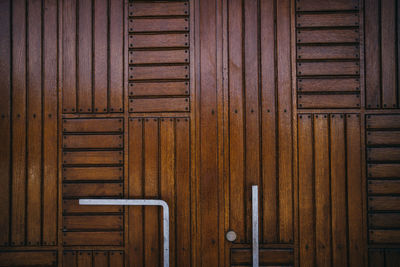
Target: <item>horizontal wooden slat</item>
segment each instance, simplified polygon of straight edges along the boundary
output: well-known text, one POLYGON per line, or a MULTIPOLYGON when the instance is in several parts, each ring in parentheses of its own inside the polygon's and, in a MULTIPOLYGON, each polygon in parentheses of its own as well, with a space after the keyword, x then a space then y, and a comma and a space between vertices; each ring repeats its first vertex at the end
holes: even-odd
POLYGON ((350 29, 331 29, 327 30, 297 30, 297 43, 338 43, 359 42, 359 34, 358 30, 350 29))
POLYGON ((189 70, 188 66, 145 66, 137 67, 139 66, 132 67, 132 65, 129 69, 129 80, 140 80, 163 79, 189 79, 189 70))
POLYGON ((400 177, 400 164, 368 164, 368 176, 374 178, 385 178, 400 177))
POLYGON ((323 79, 319 79, 299 78, 298 81, 298 90, 304 92, 315 92, 319 91, 319 92, 323 91, 327 92, 344 91, 359 91, 360 83, 358 78, 345 78, 323 79))
POLYGON ((368 181, 368 192, 370 195, 379 194, 400 194, 400 180, 370 180, 372 181, 368 181))
POLYGON ((326 1, 304 0, 300 0, 298 1, 297 2, 297 10, 302 11, 328 11, 333 10, 331 11, 340 10, 356 10, 359 8, 358 5, 358 0, 332 0, 326 1))
POLYGON ((99 215, 97 216, 63 216, 63 225, 64 229, 69 230, 86 230, 90 229, 101 230, 122 230, 123 226, 123 215, 99 215))
POLYGON ((119 151, 76 151, 72 152, 63 152, 63 163, 66 164, 119 164, 123 163, 123 152, 119 151))
POLYGON ((378 144, 385 145, 399 145, 400 143, 400 131, 368 131, 367 136, 367 144, 370 145, 380 145, 378 144))
POLYGON ((123 211, 123 208, 120 206, 110 206, 84 205, 79 205, 78 199, 65 199, 67 200, 63 200, 63 212, 68 214, 75 213, 119 213, 123 211))
POLYGON ((157 82, 143 83, 133 82, 129 84, 129 96, 157 96, 180 95, 189 95, 189 81, 183 82, 157 82))
POLYGON ((122 167, 63 167, 63 179, 66 180, 72 180, 70 181, 77 180, 121 180, 123 177, 123 171, 122 167))
POLYGON ((123 232, 63 232, 63 244, 67 246, 80 245, 123 245, 123 232))
POLYGON ((81 183, 79 184, 63 184, 63 197, 121 197, 123 192, 123 187, 121 183, 81 183))
POLYGON ((63 119, 63 131, 66 132, 122 132, 123 128, 123 120, 118 118, 114 119, 63 119))
POLYGON ((376 213, 372 214, 369 214, 369 224, 370 228, 400 228, 400 213, 376 213))
POLYGON ((400 130, 400 115, 368 115, 366 120, 366 124, 368 129, 380 129, 389 128, 393 129, 394 128, 399 128, 400 130))
POLYGON ((129 4, 129 16, 170 16, 187 15, 189 11, 187 2, 134 2, 129 4))
POLYGON ((153 51, 129 51, 129 64, 143 64, 166 63, 189 63, 189 50, 185 49, 181 49, 179 50, 175 50, 153 51))
POLYGON ((63 135, 63 148, 75 149, 79 148, 83 149, 87 148, 88 149, 95 148, 99 149, 116 148, 123 148, 123 140, 122 135, 63 135))
POLYGON ((298 103, 300 108, 355 108, 359 107, 360 103, 360 98, 356 95, 341 95, 302 95, 298 96, 298 103))
POLYGON ((297 58, 300 59, 354 59, 359 58, 359 52, 360 52, 358 47, 354 45, 347 46, 343 45, 331 46, 308 46, 297 46, 297 58))
POLYGON ((0 266, 18 266, 22 267, 29 266, 40 266, 44 267, 49 266, 57 266, 57 251, 0 251, 0 266))
POLYGON ((149 99, 131 99, 129 103, 129 111, 132 112, 185 112, 189 111, 189 98, 153 98, 149 99))
POLYGON ((189 20, 186 18, 153 18, 149 19, 129 19, 129 24, 128 26, 129 32, 167 32, 184 31, 188 31, 189 27, 189 20))
POLYGON ((157 48, 178 47, 189 47, 189 39, 188 34, 181 34, 137 34, 129 36, 129 48, 157 48))
POLYGON ((359 75, 359 64, 356 62, 302 62, 297 64, 297 74, 301 76, 310 75, 359 75))
POLYGON ((371 242, 376 243, 380 243, 391 244, 400 243, 400 230, 370 230, 369 233, 369 238, 371 242))
POLYGON ((367 159, 371 161, 400 161, 400 147, 390 147, 388 148, 368 148, 367 151, 367 159))
MULTIPOLYGON (((263 265, 293 265, 293 251, 285 249, 259 249, 259 263, 263 265)), ((241 264, 252 264, 252 253, 251 249, 231 249, 231 263, 236 265, 241 264)))
POLYGON ((358 26, 359 20, 358 13, 325 13, 321 14, 298 14, 296 18, 296 27, 328 27, 351 26, 358 26))
POLYGON ((378 196, 376 197, 369 197, 369 202, 368 200, 369 208, 370 210, 383 211, 400 211, 400 197, 379 196, 378 196))

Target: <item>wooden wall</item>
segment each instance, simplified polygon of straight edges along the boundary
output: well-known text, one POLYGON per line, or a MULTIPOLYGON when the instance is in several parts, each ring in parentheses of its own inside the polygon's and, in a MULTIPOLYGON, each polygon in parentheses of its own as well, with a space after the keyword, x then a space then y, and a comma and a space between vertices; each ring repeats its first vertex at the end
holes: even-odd
POLYGON ((251 185, 259 184, 260 208, 260 263, 266 266, 397 266, 399 259, 400 231, 399 220, 400 174, 399 5, 397 0, 189 0, 155 1, 101 0, 0 0, 0 248, 0 266, 160 266, 162 262, 162 234, 160 209, 154 207, 78 206, 78 198, 162 198, 169 204, 171 217, 171 266, 251 266, 251 185), (229 243, 224 236, 229 229, 235 231, 238 238, 229 243))

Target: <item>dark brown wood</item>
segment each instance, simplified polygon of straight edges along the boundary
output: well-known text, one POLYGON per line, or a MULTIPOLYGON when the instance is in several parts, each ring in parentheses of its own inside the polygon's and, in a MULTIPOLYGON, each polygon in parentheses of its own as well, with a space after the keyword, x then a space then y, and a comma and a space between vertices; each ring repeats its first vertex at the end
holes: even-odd
POLYGON ((313 78, 300 78, 297 82, 297 90, 303 92, 320 92, 325 91, 323 92, 350 91, 360 91, 360 84, 359 79, 355 78, 337 78, 329 79, 321 78, 317 79, 313 78))
MULTIPOLYGON (((94 232, 63 232, 63 244, 66 246, 96 245, 98 246, 107 245, 112 245, 117 246, 123 244, 123 239, 122 232, 94 232)), ((91 266, 91 254, 90 257, 80 259, 78 258, 78 266, 91 266), (79 261, 82 261, 82 265, 80 265, 79 261)))
POLYGON ((341 10, 356 10, 360 7, 359 6, 358 0, 332 0, 324 2, 318 2, 311 0, 302 0, 298 1, 297 6, 298 10, 303 11, 330 11, 330 10, 334 11, 341 10))
MULTIPOLYGON (((358 26, 359 22, 359 17, 357 13, 343 13, 335 12, 337 13, 319 14, 298 14, 296 17, 296 27, 331 27, 354 26, 358 26)), ((302 7, 301 6, 301 0, 298 6, 302 7)))
POLYGON ((134 67, 129 67, 129 80, 142 80, 163 79, 187 79, 189 76, 189 70, 188 66, 141 66, 141 67, 138 66, 134 67))
POLYGON ((172 16, 187 15, 189 11, 187 2, 162 2, 158 3, 156 2, 152 3, 140 2, 134 2, 129 4, 129 16, 172 16))
POLYGON ((368 218, 369 222, 369 225, 371 229, 378 228, 380 229, 385 228, 389 229, 392 228, 399 228, 400 226, 400 213, 376 213, 372 214, 369 214, 368 218))
POLYGON ((297 44, 312 43, 353 43, 359 41, 359 35, 358 30, 348 29, 331 29, 321 30, 317 29, 309 30, 297 30, 297 44))
POLYGON ((122 212, 122 208, 118 206, 104 206, 98 205, 100 206, 79 205, 79 203, 78 199, 64 199, 62 202, 63 213, 67 214, 86 213, 120 213, 122 212))
POLYGON ((68 184, 63 184, 63 197, 73 197, 77 198, 90 197, 122 197, 122 184, 118 183, 86 183, 82 184, 76 183, 70 183, 68 184))
MULTIPOLYGON (((75 151, 73 152, 63 152, 63 163, 66 164, 84 164, 82 165, 89 164, 123 164, 123 153, 120 151, 75 151)), ((103 170, 107 171, 111 169, 116 173, 116 168, 103 168, 103 170)), ((112 175, 115 176, 117 175, 112 175)))
POLYGON ((129 32, 139 33, 142 32, 167 32, 172 31, 170 32, 183 31, 188 31, 189 24, 187 18, 156 18, 146 19, 130 18, 128 26, 129 32))
POLYGON ((149 51, 129 51, 129 64, 143 64, 166 63, 187 63, 189 60, 189 51, 181 49, 179 50, 171 50, 149 51))
POLYGON ((189 82, 185 82, 181 81, 182 82, 145 82, 141 83, 135 82, 129 84, 129 96, 162 96, 185 95, 189 95, 189 82))
POLYGON ((123 121, 120 117, 119 119, 115 118, 112 119, 110 118, 105 119, 101 118, 89 119, 63 119, 63 132, 83 132, 81 133, 90 132, 122 132, 123 126, 123 121))
POLYGON ((368 115, 366 121, 366 125, 367 129, 387 129, 400 128, 400 116, 398 115, 368 115))
MULTIPOLYGON (((260 249, 259 254, 259 263, 263 265, 274 266, 293 266, 294 262, 293 251, 285 249, 260 249)), ((251 266, 252 260, 252 255, 250 249, 232 249, 231 254, 231 264, 243 266, 251 266)))
POLYGON ((352 45, 346 46, 297 46, 297 58, 302 60, 307 59, 355 59, 359 58, 359 47, 352 45))
POLYGON ((111 148, 123 148, 123 135, 67 135, 63 135, 63 148, 74 149, 81 149, 102 148, 106 149, 111 148))
POLYGON ((1 251, 0 254, 0 266, 36 266, 53 267, 57 266, 57 251, 9 251, 5 252, 1 251))
POLYGON ((189 98, 149 98, 147 99, 131 99, 129 102, 129 111, 132 112, 189 112, 189 98))
POLYGON ((177 47, 189 47, 189 35, 184 33, 180 33, 178 34, 141 34, 129 35, 129 48, 144 48, 177 47))
MULTIPOLYGON (((63 179, 64 181, 95 180, 122 180, 123 175, 123 171, 122 167, 65 167, 64 165, 63 172, 63 179)), ((85 153, 115 153, 115 152, 82 152, 85 153)), ((74 154, 80 152, 68 152, 68 154, 74 154)), ((121 152, 116 152, 117 153, 121 152)))
POLYGON ((298 103, 300 108, 356 108, 360 106, 360 99, 359 95, 349 94, 342 95, 344 94, 321 95, 317 94, 309 95, 302 94, 298 96, 298 103))
POLYGON ((303 62, 297 64, 297 73, 299 76, 316 75, 355 75, 359 73, 359 64, 356 62, 349 62, 303 62))
POLYGON ((110 215, 106 216, 63 216, 63 226, 65 231, 76 230, 94 230, 92 229, 101 230, 119 230, 123 229, 123 221, 121 215, 110 215))
POLYGON ((369 233, 370 242, 375 243, 391 244, 395 244, 400 242, 400 231, 398 230, 370 230, 369 233))

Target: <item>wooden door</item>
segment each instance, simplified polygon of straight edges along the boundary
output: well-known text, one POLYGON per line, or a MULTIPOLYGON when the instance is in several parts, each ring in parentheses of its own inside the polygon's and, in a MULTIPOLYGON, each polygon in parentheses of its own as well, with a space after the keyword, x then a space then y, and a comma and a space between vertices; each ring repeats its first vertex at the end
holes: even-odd
POLYGON ((397 266, 399 259, 400 86, 399 77, 400 4, 395 0, 132 0, 0 0, 0 266, 111 266, 163 266, 162 212, 159 207, 79 206, 80 198, 144 198, 166 200, 170 209, 170 266, 252 266, 251 185, 259 185, 259 234, 261 266, 397 266), (232 242, 226 239, 227 231, 234 231, 238 237, 232 242))

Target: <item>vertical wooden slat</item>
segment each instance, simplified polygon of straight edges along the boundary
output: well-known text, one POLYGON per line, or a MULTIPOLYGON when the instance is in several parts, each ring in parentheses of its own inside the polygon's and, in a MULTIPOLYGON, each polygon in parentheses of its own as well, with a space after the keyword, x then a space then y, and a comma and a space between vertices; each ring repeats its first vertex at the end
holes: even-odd
POLYGON ((217 81, 216 77, 217 73, 217 31, 216 26, 218 9, 214 0, 203 0, 199 2, 199 38, 203 41, 199 42, 199 60, 201 57, 199 84, 199 108, 199 162, 201 162, 199 169, 199 196, 198 203, 200 204, 199 219, 200 225, 199 238, 200 244, 199 248, 202 253, 201 259, 199 259, 200 266, 210 266, 218 262, 219 248, 218 235, 219 237, 219 207, 218 194, 219 190, 217 150, 216 149, 218 131, 217 130, 217 99, 216 95, 217 89, 217 81))
POLYGON ((331 125, 330 139, 331 143, 331 187, 332 231, 332 248, 333 266, 347 266, 347 228, 346 213, 347 209, 346 196, 346 168, 345 137, 344 120, 343 115, 335 114, 330 117, 331 125))
POLYGON ((260 42, 261 72, 262 108, 262 137, 261 141, 262 145, 262 182, 263 186, 262 195, 263 199, 262 203, 263 211, 263 236, 264 242, 271 243, 276 242, 278 237, 277 232, 277 193, 276 144, 276 110, 275 65, 274 61, 275 55, 275 42, 271 42, 271 36, 275 35, 274 21, 275 13, 275 1, 269 0, 260 0, 260 20, 261 38, 260 42))
MULTIPOLYGON (((130 119, 129 124, 129 171, 129 198, 143 198, 143 159, 143 137, 142 133, 143 129, 142 119, 130 119)), ((143 260, 144 252, 143 243, 144 238, 143 219, 143 207, 135 206, 128 207, 129 213, 128 221, 129 223, 129 254, 127 254, 128 260, 128 266, 135 266, 139 267, 144 265, 144 258, 143 260)))
POLYGON ((349 266, 359 265, 364 266, 364 246, 363 219, 363 209, 362 180, 361 171, 362 167, 361 160, 361 144, 360 119, 358 114, 347 114, 346 134, 347 154, 347 174, 348 216, 348 222, 349 266))
POLYGON ((107 53, 108 45, 108 0, 95 0, 94 5, 94 45, 93 43, 94 51, 94 106, 95 112, 107 112, 107 107, 108 76, 108 57, 107 53))
POLYGON ((77 56, 78 64, 78 84, 77 88, 78 92, 78 104, 79 112, 86 113, 92 111, 92 53, 92 36, 92 0, 80 0, 78 4, 78 47, 78 58, 77 56))
MULTIPOLYGON (((331 266, 331 225, 330 194, 329 143, 329 128, 327 115, 317 114, 319 115, 314 115, 314 142, 315 146, 314 148, 315 154, 314 158, 315 186, 315 224, 316 246, 316 262, 317 266, 331 266)), ((312 157, 307 160, 312 160, 312 157)))
POLYGON ((278 126, 279 134, 278 138, 279 148, 279 241, 287 243, 293 242, 293 215, 292 162, 292 139, 291 116, 291 85, 290 40, 290 0, 277 1, 277 19, 276 23, 277 31, 277 83, 279 95, 278 96, 278 126))
POLYGON ((365 60, 366 82, 365 86, 366 88, 366 103, 368 108, 376 108, 380 107, 381 88, 380 79, 380 68, 381 70, 380 62, 381 58, 380 51, 379 26, 380 26, 379 13, 379 0, 365 0, 365 32, 367 36, 365 39, 365 60))
POLYGON ((175 256, 176 251, 175 247, 176 243, 175 237, 176 231, 174 230, 180 231, 180 229, 175 229, 176 225, 176 217, 175 188, 176 184, 175 177, 175 168, 176 164, 175 153, 175 123, 174 119, 170 118, 161 119, 160 128, 160 175, 161 198, 168 203, 170 212, 170 226, 171 224, 170 233, 170 263, 173 267, 175 264, 175 256))
POLYGON ((43 214, 42 223, 43 227, 43 245, 55 245, 56 241, 57 227, 57 146, 57 84, 57 37, 57 0, 44 0, 44 11, 43 64, 43 119, 43 143, 43 186, 43 214))
MULTIPOLYGON (((158 119, 154 119, 146 119, 144 134, 144 156, 145 160, 144 165, 144 180, 145 178, 144 192, 146 198, 159 198, 159 138, 158 119)), ((145 207, 144 221, 144 250, 145 266, 159 266, 160 253, 159 217, 159 207, 145 207)))
POLYGON ((191 224, 190 207, 190 201, 191 197, 190 192, 190 153, 189 149, 190 145, 189 134, 189 123, 188 119, 184 119, 178 118, 176 124, 176 169, 176 230, 176 244, 178 249, 176 262, 182 266, 190 266, 191 262, 191 247, 190 243, 191 233, 190 228, 191 224))
MULTIPOLYGON (((122 250, 121 252, 117 252, 111 251, 109 254, 109 267, 123 267, 124 265, 124 256, 122 250)), ((132 265, 127 265, 130 266, 134 266, 132 265)))
POLYGON ((0 83, 2 87, 0 91, 0 143, 0 182, 1 186, 0 191, 0 208, 1 212, 0 219, 0 245, 5 246, 9 244, 10 202, 10 153, 10 143, 11 139, 10 134, 10 117, 11 75, 11 34, 10 29, 11 16, 10 12, 11 8, 11 4, 10 0, 0 1, 0 39, 2 40, 0 43, 0 83))
POLYGON ((399 265, 400 261, 400 253, 399 249, 387 249, 385 252, 385 259, 386 267, 395 267, 399 265))
POLYGON ((41 32, 42 0, 28 1, 28 56, 28 72, 27 77, 28 81, 27 90, 28 97, 27 110, 28 125, 27 132, 28 136, 27 141, 27 170, 28 174, 27 181, 27 245, 39 245, 41 237, 41 179, 42 175, 41 171, 42 151, 41 142, 42 144, 42 87, 42 73, 41 62, 42 58, 41 43, 42 32, 41 32))
POLYGON ((63 257, 62 266, 65 267, 73 267, 77 266, 77 259, 76 252, 65 252, 63 253, 63 257))
POLYGON ((381 0, 381 42, 382 50, 381 48, 382 66, 382 103, 384 108, 395 108, 397 100, 396 89, 396 78, 396 31, 396 0, 381 0))
POLYGON ((86 251, 79 251, 77 255, 77 267, 85 267, 92 266, 92 252, 86 251))
POLYGON ((304 114, 298 116, 298 147, 299 197, 299 229, 300 233, 299 237, 300 263, 301 266, 315 266, 315 239, 314 222, 315 218, 314 211, 313 178, 313 150, 312 121, 309 115, 304 114))
POLYGON ((245 159, 246 167, 245 165, 246 185, 245 189, 246 209, 246 233, 245 237, 248 243, 251 239, 251 216, 252 212, 251 207, 251 185, 260 185, 260 181, 259 177, 260 173, 259 148, 260 141, 259 136, 259 120, 258 97, 259 95, 258 86, 258 11, 257 0, 244 1, 244 50, 245 66, 244 70, 245 74, 245 123, 245 145, 246 143, 245 152, 246 157, 245 159))
POLYGON ((108 252, 104 251, 96 251, 98 252, 94 252, 93 259, 93 267, 108 267, 108 252))
POLYGON ((110 1, 110 8, 109 12, 110 16, 110 29, 109 34, 110 38, 109 43, 109 79, 110 77, 109 86, 109 106, 111 112, 122 112, 123 102, 123 34, 124 8, 122 0, 116 1, 110 1))
POLYGON ((77 76, 76 59, 76 25, 77 21, 76 6, 76 0, 63 0, 63 29, 62 54, 63 69, 62 67, 63 75, 63 83, 62 98, 63 112, 67 113, 76 112, 76 80, 77 76))
POLYGON ((235 230, 238 237, 237 242, 245 242, 245 203, 244 188, 245 184, 244 173, 244 150, 243 95, 243 83, 242 70, 243 66, 242 57, 242 33, 242 0, 234 0, 229 2, 229 46, 229 92, 230 102, 229 111, 229 126, 230 140, 229 144, 230 158, 230 228, 235 230))
POLYGON ((12 129, 13 142, 12 145, 12 196, 11 237, 12 245, 24 245, 25 241, 25 221, 26 181, 26 37, 26 6, 24 0, 17 0, 13 2, 12 11, 12 47, 12 112, 13 116, 12 129))

